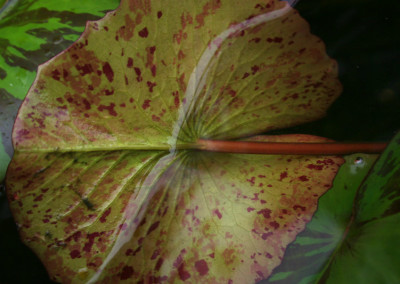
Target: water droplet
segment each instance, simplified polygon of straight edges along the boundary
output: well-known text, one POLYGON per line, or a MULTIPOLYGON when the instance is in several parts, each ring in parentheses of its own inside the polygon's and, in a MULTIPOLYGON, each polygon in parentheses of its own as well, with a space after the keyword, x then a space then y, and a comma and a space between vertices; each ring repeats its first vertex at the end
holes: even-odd
POLYGON ((350 172, 353 174, 357 174, 360 170, 366 166, 366 162, 363 157, 357 156, 356 156, 350 165, 350 172))
POLYGON ((364 164, 364 159, 361 157, 357 157, 356 159, 355 157, 354 164, 356 165, 360 165, 364 164))
POLYGON ((18 223, 15 223, 18 231, 22 228, 22 224, 18 223))

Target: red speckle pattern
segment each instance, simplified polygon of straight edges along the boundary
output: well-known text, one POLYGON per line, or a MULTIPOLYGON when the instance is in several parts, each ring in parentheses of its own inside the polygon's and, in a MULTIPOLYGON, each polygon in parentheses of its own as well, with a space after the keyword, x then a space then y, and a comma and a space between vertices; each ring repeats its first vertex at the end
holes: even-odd
POLYGON ((145 110, 150 107, 151 100, 145 100, 142 106, 143 109, 145 110))
POLYGON ((184 264, 182 264, 178 267, 178 271, 180 280, 184 281, 188 280, 191 276, 189 272, 184 269, 184 264))
POLYGON ((202 259, 203 260, 196 261, 195 264, 195 268, 200 275, 201 276, 206 275, 208 273, 209 269, 206 261, 202 259))
POLYGON ((286 172, 282 172, 280 175, 280 181, 281 181, 287 177, 288 175, 289 174, 285 171, 286 172))
POLYGON ((99 112, 100 111, 102 111, 107 110, 109 114, 109 115, 113 116, 117 116, 117 112, 114 109, 115 105, 116 104, 112 103, 111 102, 109 106, 101 105, 98 107, 99 112))
POLYGON ((70 255, 72 259, 76 258, 80 258, 81 256, 80 251, 78 250, 74 250, 72 251, 71 251, 70 255))
POLYGON ((108 81, 111 82, 114 80, 114 74, 113 70, 108 62, 104 63, 104 64, 102 68, 102 70, 106 76, 108 81))
POLYGON ((132 278, 132 277, 134 273, 133 267, 129 266, 124 266, 121 273, 120 279, 122 280, 126 280, 132 278))
POLYGON ((127 63, 127 67, 130 68, 133 66, 133 58, 129 57, 127 63))
POLYGON ((144 28, 138 32, 139 36, 143 38, 147 38, 149 33, 148 32, 148 31, 146 27, 144 28))
POLYGON ((111 213, 111 208, 108 208, 102 215, 100 219, 99 219, 101 223, 105 223, 106 221, 107 216, 111 213))
POLYGON ((217 210, 214 210, 215 215, 220 219, 222 218, 222 214, 220 213, 219 209, 215 209, 217 210))
POLYGON ((271 217, 271 210, 267 209, 261 209, 263 210, 259 210, 257 213, 257 214, 261 214, 263 217, 267 219, 271 217))

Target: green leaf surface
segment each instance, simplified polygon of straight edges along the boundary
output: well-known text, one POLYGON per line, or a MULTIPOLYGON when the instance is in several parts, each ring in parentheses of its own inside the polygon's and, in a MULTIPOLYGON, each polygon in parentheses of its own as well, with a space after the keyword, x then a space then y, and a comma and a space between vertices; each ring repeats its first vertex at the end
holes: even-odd
POLYGON ((73 43, 83 31, 86 21, 91 20, 95 20, 103 16, 105 11, 116 8, 118 1, 105 0, 101 1, 58 1, 56 2, 27 0, 29 1, 17 1, 7 13, 6 15, 0 15, 0 68, 1 88, 3 88, 17 98, 22 99, 24 98, 35 77, 37 66, 43 63, 63 50, 73 43))
POLYGON ((317 211, 305 231, 298 235, 295 242, 288 247, 283 263, 276 269, 270 278, 261 283, 396 283, 400 276, 398 269, 400 252, 399 208, 400 192, 400 138, 399 133, 392 141, 379 159, 374 165, 368 176, 364 178, 373 164, 375 157, 359 154, 346 157, 346 162, 341 168, 330 191, 320 199, 317 211))
MULTIPOLYGON (((87 20, 95 20, 103 16, 107 10, 116 8, 119 2, 115 0, 89 1, 37 1, 27 0, 25 1, 8 1, 0 14, 0 120, 0 128, 3 144, 0 152, 2 157, 8 154, 11 158, 13 150, 11 146, 11 121, 15 118, 18 109, 8 103, 9 101, 18 102, 18 106, 25 97, 36 76, 36 70, 38 66, 68 47, 77 39, 84 29, 87 20)), ((9 158, 0 159, 0 175, 4 177, 9 158)))
MULTIPOLYGON (((21 237, 41 258, 53 279, 63 282, 108 282, 140 280, 147 282, 185 282, 231 283, 256 282, 267 277, 280 262, 286 247, 304 227, 315 211, 318 198, 331 187, 332 181, 343 159, 335 156, 298 156, 227 154, 204 153, 196 150, 197 138, 240 139, 269 130, 303 123, 321 117, 341 90, 337 77, 336 63, 325 54, 323 43, 309 32, 307 23, 286 3, 273 0, 264 5, 254 1, 238 1, 242 9, 232 6, 230 1, 179 2, 175 1, 122 1, 120 7, 100 21, 90 23, 83 36, 67 50, 52 60, 40 66, 38 76, 21 107, 14 127, 13 138, 16 151, 7 174, 7 190, 13 215, 20 227, 21 237)), ((292 142, 319 142, 327 139, 304 135, 246 138, 251 141, 292 142)))
MULTIPOLYGON (((8 162, 11 158, 13 153, 13 148, 11 138, 12 130, 15 118, 16 118, 18 110, 22 102, 21 100, 17 99, 13 96, 5 91, 4 89, 0 89, 0 127, 2 142, 1 149, 3 150, 0 151, 1 155, 6 156, 8 155, 8 162)), ((6 168, 9 163, 2 159, 0 163, 2 167, 6 168)), ((0 171, 0 175, 5 173, 5 168, 4 171, 0 171)))

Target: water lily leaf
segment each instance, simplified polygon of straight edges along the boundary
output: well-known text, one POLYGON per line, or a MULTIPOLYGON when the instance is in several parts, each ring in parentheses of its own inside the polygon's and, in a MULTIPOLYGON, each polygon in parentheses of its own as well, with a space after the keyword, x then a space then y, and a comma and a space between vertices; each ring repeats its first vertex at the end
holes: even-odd
MULTIPOLYGON (((13 140, 16 151, 7 173, 7 189, 11 207, 23 239, 38 255, 45 264, 52 278, 61 282, 138 280, 149 281, 254 282, 266 278, 280 262, 286 247, 304 227, 315 211, 318 198, 329 188, 342 161, 341 157, 269 156, 206 153, 197 150, 197 139, 240 139, 272 129, 303 123, 321 117, 340 91, 335 62, 326 55, 321 41, 310 34, 306 23, 286 2, 270 1, 266 4, 244 1, 239 10, 228 1, 190 2, 162 1, 122 1, 119 9, 97 22, 91 22, 84 34, 74 45, 51 61, 40 66, 37 78, 21 107, 13 130, 13 140)), ((300 135, 251 137, 251 141, 286 141, 307 142, 328 141, 323 138, 300 135)))
POLYGON ((116 8, 119 1, 115 0, 89 1, 59 1, 55 2, 26 0, 27 1, 8 1, 0 11, 0 129, 3 143, 0 147, 0 162, 0 183, 3 180, 8 163, 12 157, 13 149, 11 145, 11 129, 19 107, 35 77, 37 67, 71 45, 83 31, 86 21, 98 19, 105 14, 105 11, 116 8))
POLYGON ((346 163, 340 168, 331 190, 320 199, 317 212, 305 231, 298 235, 295 242, 288 247, 284 260, 268 280, 262 283, 396 283, 400 276, 398 269, 400 252, 399 248, 400 231, 398 225, 400 217, 399 211, 400 189, 399 185, 400 169, 399 133, 392 141, 372 169, 368 176, 364 178, 366 173, 372 166, 376 156, 361 154, 346 157, 346 163))
POLYGON ((11 138, 12 129, 17 113, 19 107, 22 102, 21 100, 17 99, 3 89, 0 89, 0 129, 1 133, 0 138, 0 183, 3 181, 6 171, 8 164, 10 161, 13 154, 13 148, 11 138))

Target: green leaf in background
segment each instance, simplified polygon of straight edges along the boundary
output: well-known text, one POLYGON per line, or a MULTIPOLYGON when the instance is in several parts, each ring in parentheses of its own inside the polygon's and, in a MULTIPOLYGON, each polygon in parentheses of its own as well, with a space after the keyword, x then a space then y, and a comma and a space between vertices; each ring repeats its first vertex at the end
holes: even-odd
POLYGON ((21 101, 5 91, 0 89, 0 129, 1 133, 0 138, 0 183, 3 179, 8 165, 13 153, 13 148, 11 138, 11 134, 15 118, 17 114, 18 109, 20 105, 21 101))
POLYGON ((261 283, 398 283, 400 276, 400 212, 400 132, 393 140, 374 166, 366 179, 362 180, 375 161, 375 156, 362 154, 348 156, 345 163, 341 168, 330 191, 320 199, 319 208, 306 228, 287 249, 283 262, 274 272, 269 279, 261 283))
POLYGON ((0 0, 0 11, 2 9, 5 4, 6 4, 7 0, 0 0))
POLYGON ((305 231, 299 234, 296 239, 288 248, 282 263, 265 283, 310 283, 313 277, 320 272, 322 267, 342 238, 343 231, 351 217, 354 198, 359 187, 362 181, 367 174, 376 159, 377 155, 355 154, 346 157, 346 163, 342 165, 334 180, 333 187, 324 195, 319 199, 318 209, 310 223, 306 227, 305 231))
POLYGON ((115 8, 119 2, 115 0, 91 1, 18 1, 6 15, 0 15, 0 69, 1 87, 20 99, 24 98, 35 76, 37 66, 54 56, 72 44, 73 41, 77 39, 82 32, 87 20, 95 20, 103 16, 107 10, 115 8))
MULTIPOLYGON (((117 8, 119 0, 54 1, 40 1, 27 0, 23 1, 0 1, 0 5, 5 2, 0 14, 0 128, 3 144, 0 148, 0 157, 7 155, 11 157, 13 150, 11 146, 11 126, 21 102, 35 78, 38 65, 46 61, 71 45, 80 35, 84 29, 86 21, 98 19, 104 15, 106 11, 117 8), (7 102, 12 101, 12 106, 7 102)), ((9 159, 3 157, 0 161, 0 182, 3 178, 9 159)))

